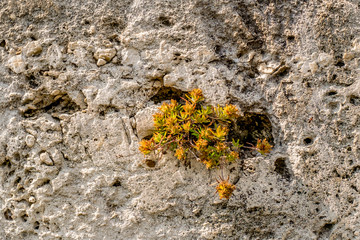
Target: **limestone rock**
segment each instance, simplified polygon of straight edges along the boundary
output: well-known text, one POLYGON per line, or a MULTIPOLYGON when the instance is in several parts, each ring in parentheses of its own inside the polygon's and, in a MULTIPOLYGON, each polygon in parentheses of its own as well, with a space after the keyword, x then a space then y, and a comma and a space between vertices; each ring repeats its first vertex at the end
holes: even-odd
POLYGON ((97 66, 102 66, 106 64, 107 62, 103 59, 98 59, 97 64, 97 66))
POLYGON ((143 138, 148 136, 152 134, 155 129, 154 130, 153 115, 157 112, 159 112, 158 107, 159 106, 153 106, 144 109, 140 111, 135 115, 136 125, 137 134, 139 139, 143 139, 143 138))
POLYGON ((25 55, 28 57, 30 57, 38 55, 42 52, 42 47, 40 42, 36 41, 32 42, 31 42, 26 45, 24 49, 25 55))
POLYGON ((357 0, 285 1, 218 0, 214 1, 197 0, 167 1, 157 0, 111 1, 86 0, 82 1, 42 0, 0 2, 0 239, 241 239, 360 239, 360 217, 358 204, 360 200, 360 89, 360 11, 357 0), (190 166, 178 161, 169 149, 145 156, 139 151, 139 141, 153 133, 153 116, 162 102, 180 98, 194 88, 202 88, 206 105, 223 106, 230 103, 240 107, 242 114, 230 130, 231 137, 238 138, 248 147, 240 150, 241 159, 219 169, 206 169, 202 163, 194 158, 189 159, 190 166), (230 200, 220 200, 213 185, 221 174, 237 187, 230 200), (269 155, 263 157, 250 149, 261 138, 267 138, 275 146, 269 155))
POLYGON ((8 67, 14 72, 18 74, 24 72, 26 69, 26 63, 24 59, 21 55, 17 55, 12 57, 8 60, 8 67))
POLYGON ((33 147, 35 143, 35 137, 31 135, 27 135, 26 138, 25 142, 26 140, 26 145, 29 147, 33 147))
POLYGON ((116 49, 112 48, 108 48, 106 49, 97 49, 94 55, 94 57, 97 61, 98 60, 102 59, 109 63, 116 54, 116 49))
POLYGON ((54 165, 54 164, 53 160, 52 160, 47 152, 43 152, 45 153, 41 153, 40 156, 40 163, 44 163, 46 165, 50 166, 54 165))

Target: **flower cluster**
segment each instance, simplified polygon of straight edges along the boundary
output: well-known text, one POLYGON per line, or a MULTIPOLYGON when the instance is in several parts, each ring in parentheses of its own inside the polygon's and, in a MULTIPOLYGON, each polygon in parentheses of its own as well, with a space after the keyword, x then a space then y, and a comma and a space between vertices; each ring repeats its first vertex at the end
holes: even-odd
MULTIPOLYGON (((164 102, 159 109, 161 111, 153 115, 155 131, 150 140, 144 139, 140 142, 139 150, 146 155, 156 150, 171 149, 179 160, 186 162, 190 155, 194 157, 206 165, 208 169, 221 166, 228 162, 234 161, 239 158, 238 150, 241 146, 238 141, 228 142, 228 137, 230 125, 239 117, 239 112, 236 106, 232 105, 220 106, 215 107, 211 106, 204 107, 201 103, 204 99, 201 89, 194 89, 184 98, 184 104, 179 103, 175 100, 171 100, 170 103, 164 102)), ((229 198, 236 187, 227 181, 220 181, 217 188, 220 198, 229 198)), ((257 150, 262 154, 268 153, 272 146, 265 140, 259 140, 257 146, 253 148, 257 150)))
POLYGON ((193 89, 186 97, 185 104, 181 104, 174 100, 169 103, 165 103, 159 108, 160 112, 154 115, 154 120, 155 132, 150 140, 142 140, 140 143, 140 151, 147 154, 160 148, 169 148, 175 152, 175 156, 180 160, 186 160, 189 154, 197 158, 206 165, 207 168, 212 168, 220 165, 222 160, 228 161, 232 161, 238 158, 238 153, 231 150, 231 144, 227 143, 227 136, 229 132, 229 126, 239 115, 238 110, 234 105, 230 105, 213 107, 209 106, 205 107, 198 103, 204 100, 201 89, 193 89))
POLYGON ((230 198, 232 194, 235 189, 235 186, 229 182, 229 176, 226 180, 220 177, 220 180, 217 179, 218 186, 217 184, 216 189, 217 193, 218 192, 220 199, 228 199, 230 198))

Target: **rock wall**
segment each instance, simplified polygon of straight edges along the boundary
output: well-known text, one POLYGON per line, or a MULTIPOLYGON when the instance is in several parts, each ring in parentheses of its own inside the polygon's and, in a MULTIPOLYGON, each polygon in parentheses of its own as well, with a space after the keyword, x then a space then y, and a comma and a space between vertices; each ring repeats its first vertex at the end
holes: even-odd
POLYGON ((360 5, 358 0, 138 0, 107 1, 93 0, 80 1, 63 0, 5 0, 0 2, 0 239, 266 239, 360 239, 360 126, 360 70, 360 5), (234 134, 248 140, 264 137, 271 138, 275 149, 266 157, 243 151, 242 160, 232 164, 224 173, 206 170, 199 162, 193 161, 188 169, 169 154, 159 159, 146 159, 138 150, 138 141, 151 134, 152 116, 160 102, 179 96, 194 88, 201 88, 209 105, 233 103, 240 108, 243 115, 234 134), (228 201, 218 199, 211 184, 219 174, 229 175, 236 188, 235 195, 228 201))

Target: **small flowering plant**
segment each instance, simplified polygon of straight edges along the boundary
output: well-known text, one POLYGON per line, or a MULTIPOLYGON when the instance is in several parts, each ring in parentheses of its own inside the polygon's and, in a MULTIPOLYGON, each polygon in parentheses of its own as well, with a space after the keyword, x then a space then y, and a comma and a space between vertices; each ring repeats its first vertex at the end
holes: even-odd
MULTIPOLYGON (((174 156, 186 164, 189 164, 189 158, 193 157, 204 163, 207 168, 221 167, 227 162, 232 162, 239 158, 238 150, 242 147, 238 141, 232 140, 232 142, 227 141, 231 123, 236 121, 239 116, 239 112, 236 106, 232 105, 227 105, 223 107, 205 106, 201 104, 204 99, 201 89, 194 89, 184 98, 184 104, 178 103, 175 99, 168 103, 164 102, 159 109, 161 111, 153 115, 155 131, 153 135, 149 140, 143 139, 140 143, 139 150, 146 155, 156 151, 160 152, 167 149, 174 151, 174 156)), ((221 181, 216 189, 221 198, 229 199, 235 188, 236 187, 227 181, 221 181)), ((272 146, 265 140, 259 140, 256 147, 251 147, 257 150, 262 154, 268 153, 272 146)))
POLYGON ((232 184, 229 181, 229 177, 226 178, 228 179, 224 179, 221 177, 218 179, 216 179, 217 183, 216 190, 218 192, 220 200, 221 199, 229 199, 231 196, 236 187, 232 184))

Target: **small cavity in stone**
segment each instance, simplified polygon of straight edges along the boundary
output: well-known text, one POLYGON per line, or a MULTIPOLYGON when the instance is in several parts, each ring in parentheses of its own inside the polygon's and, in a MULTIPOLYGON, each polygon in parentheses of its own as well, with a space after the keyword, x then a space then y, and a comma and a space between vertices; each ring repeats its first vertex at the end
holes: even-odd
POLYGON ((186 93, 187 92, 184 92, 175 88, 169 87, 163 87, 159 89, 159 91, 149 100, 154 101, 155 104, 160 103, 163 101, 169 100, 173 99, 179 102, 181 101, 181 98, 184 98, 186 93))

